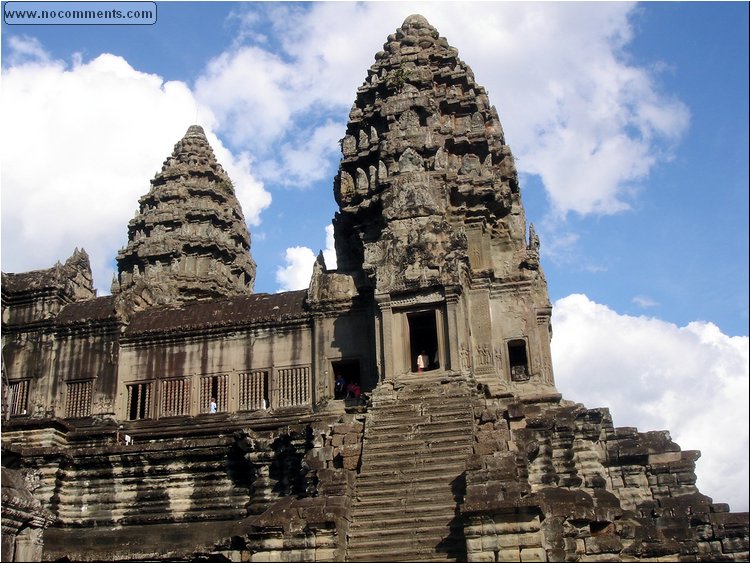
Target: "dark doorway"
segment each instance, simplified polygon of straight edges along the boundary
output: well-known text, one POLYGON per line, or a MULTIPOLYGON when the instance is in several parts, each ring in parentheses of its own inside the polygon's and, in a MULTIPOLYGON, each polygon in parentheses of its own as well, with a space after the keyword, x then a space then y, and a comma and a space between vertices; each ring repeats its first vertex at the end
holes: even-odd
POLYGON ((361 387, 360 363, 358 359, 352 360, 341 360, 332 362, 332 366, 334 378, 334 399, 345 399, 347 392, 347 385, 354 383, 361 387), (337 383, 341 377, 344 381, 342 389, 337 383))
POLYGON ((428 359, 425 367, 425 371, 438 368, 438 344, 436 318, 436 310, 420 311, 407 314, 410 345, 409 346, 411 371, 418 372, 417 359, 420 354, 426 354, 428 359))
POLYGON ((511 374, 511 379, 514 381, 527 381, 530 376, 528 365, 528 359, 525 340, 516 340, 508 341, 508 352, 511 374))

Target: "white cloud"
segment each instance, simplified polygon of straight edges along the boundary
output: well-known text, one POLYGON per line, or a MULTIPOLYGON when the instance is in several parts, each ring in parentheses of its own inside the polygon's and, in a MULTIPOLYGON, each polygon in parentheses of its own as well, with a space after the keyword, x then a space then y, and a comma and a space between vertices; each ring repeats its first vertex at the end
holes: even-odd
POLYGON ((554 336, 552 341, 553 361, 557 386, 566 398, 580 402, 589 408, 609 406, 616 426, 636 426, 640 431, 669 430, 673 439, 685 450, 698 448, 703 454, 697 464, 698 488, 717 502, 728 502, 734 511, 746 511, 748 507, 748 392, 750 348, 748 337, 729 337, 711 323, 693 322, 683 328, 654 318, 621 315, 605 306, 591 301, 584 295, 571 295, 556 302, 553 314, 554 336))
POLYGON ((649 308, 654 307, 659 305, 659 303, 648 296, 639 295, 632 298, 632 302, 641 308, 649 308))
MULTIPOLYGON (((276 271, 276 280, 279 285, 279 291, 288 291, 308 288, 317 254, 307 247, 299 246, 285 249, 285 265, 278 267, 276 271)), ((336 268, 336 258, 332 225, 327 225, 326 230, 326 247, 323 252, 327 270, 332 270, 336 268)))
MULTIPOLYGON (((627 209, 635 192, 657 162, 668 157, 670 146, 685 132, 690 114, 683 103, 658 91, 658 61, 650 61, 648 69, 631 64, 622 52, 633 35, 630 22, 636 5, 624 3, 574 4, 486 3, 426 3, 311 3, 302 8, 295 5, 255 6, 237 17, 244 21, 237 44, 211 62, 197 84, 198 97, 216 110, 221 128, 232 138, 267 148, 267 172, 273 176, 288 172, 291 161, 283 157, 285 151, 303 146, 297 133, 308 128, 311 116, 335 115, 334 123, 344 119, 376 51, 409 13, 420 12, 458 49, 496 105, 522 172, 540 175, 556 214, 611 214, 627 209)), ((337 160, 339 152, 328 149, 317 152, 315 158, 337 160)), ((306 174, 300 173, 293 183, 305 185, 306 174)))
POLYGON ((6 58, 7 65, 18 65, 28 63, 38 63, 43 64, 51 62, 50 56, 39 40, 33 37, 25 36, 15 36, 13 35, 8 38, 8 43, 9 53, 6 58))
MULTIPOLYGON (((51 61, 41 50, 33 61, 4 68, 2 86, 3 106, 2 167, 2 270, 10 272, 46 268, 68 257, 75 247, 84 247, 90 255, 96 288, 107 293, 115 269, 114 258, 127 241, 127 223, 136 209, 138 198, 149 191, 149 182, 188 127, 199 115, 219 160, 233 179, 248 223, 258 223, 260 211, 270 204, 270 196, 253 176, 248 153, 234 155, 210 132, 215 120, 209 109, 198 105, 187 85, 177 81, 166 82, 159 76, 136 71, 121 57, 103 53, 87 63, 75 62, 69 66, 61 61, 51 61)), ((43 48, 37 41, 27 41, 21 52, 32 53, 43 48)), ((16 60, 11 52, 8 61, 16 60)))
POLYGON ((276 274, 276 280, 280 285, 280 291, 288 291, 302 289, 309 287, 312 269, 316 256, 310 248, 306 247, 292 247, 286 249, 285 256, 286 265, 278 267, 276 274))
POLYGON ((332 224, 326 225, 326 247, 323 252, 327 270, 335 270, 337 267, 337 258, 335 249, 334 228, 332 224))

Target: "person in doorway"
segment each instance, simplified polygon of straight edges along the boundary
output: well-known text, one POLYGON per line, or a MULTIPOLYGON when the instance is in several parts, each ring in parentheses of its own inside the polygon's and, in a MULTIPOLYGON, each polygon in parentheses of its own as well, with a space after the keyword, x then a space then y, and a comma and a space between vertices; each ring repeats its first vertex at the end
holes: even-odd
POLYGON ((426 370, 429 366, 429 357, 424 349, 418 356, 417 359, 417 370, 419 374, 426 370))
POLYGON ((209 411, 211 413, 216 413, 217 411, 217 406, 216 399, 212 397, 210 402, 209 411))
POLYGON ((358 382, 352 382, 347 385, 347 398, 355 399, 359 400, 361 395, 361 389, 357 383, 358 382))
POLYGON ((334 386, 334 399, 343 399, 345 398, 347 383, 345 378, 341 374, 337 374, 334 386))

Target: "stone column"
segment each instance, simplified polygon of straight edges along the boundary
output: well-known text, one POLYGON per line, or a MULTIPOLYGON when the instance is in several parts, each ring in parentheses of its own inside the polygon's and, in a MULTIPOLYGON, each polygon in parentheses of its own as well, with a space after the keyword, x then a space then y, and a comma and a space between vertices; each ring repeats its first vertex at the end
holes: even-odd
POLYGON ((459 293, 456 288, 446 288, 445 296, 446 308, 447 333, 446 338, 447 346, 445 350, 444 369, 448 370, 461 371, 459 351, 459 342, 461 338, 458 321, 458 307, 459 293))
POLYGON ((395 374, 394 369, 393 344, 393 316, 390 299, 390 295, 380 295, 375 297, 379 308, 379 314, 381 321, 381 330, 378 335, 378 345, 382 368, 381 380, 393 378, 395 374))

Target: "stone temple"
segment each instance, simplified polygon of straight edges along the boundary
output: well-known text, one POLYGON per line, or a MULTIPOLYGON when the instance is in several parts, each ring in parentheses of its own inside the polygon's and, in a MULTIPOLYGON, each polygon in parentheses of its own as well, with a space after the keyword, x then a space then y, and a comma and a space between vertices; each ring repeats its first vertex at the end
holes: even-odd
POLYGON ((667 433, 614 427, 609 411, 564 400, 555 388, 550 351, 550 302, 539 258, 539 240, 525 219, 514 161, 495 109, 459 54, 423 17, 414 15, 388 37, 357 93, 341 143, 342 159, 334 181, 337 270, 318 258, 307 290, 273 294, 253 294, 255 270, 247 227, 232 185, 199 126, 191 126, 156 175, 130 224, 110 296, 96 297, 87 255, 83 249, 47 270, 2 275, 3 416, 2 429, 2 560, 93 561, 733 561, 748 560, 748 513, 738 513, 698 492, 694 470, 699 451, 682 451, 667 433), (339 376, 362 387, 364 397, 340 398, 333 385, 339 376))

